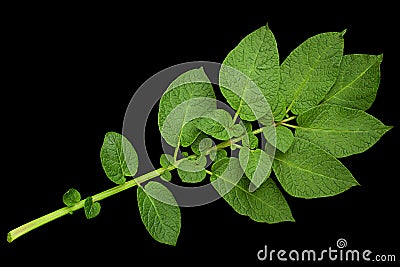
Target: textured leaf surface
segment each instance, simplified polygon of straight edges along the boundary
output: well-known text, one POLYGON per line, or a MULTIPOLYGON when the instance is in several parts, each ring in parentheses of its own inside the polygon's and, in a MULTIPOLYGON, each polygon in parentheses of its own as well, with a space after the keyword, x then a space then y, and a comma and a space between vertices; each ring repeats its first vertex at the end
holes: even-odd
POLYGON ((71 188, 63 195, 63 202, 66 206, 70 207, 73 206, 81 200, 81 196, 78 190, 71 188))
POLYGON ((200 144, 200 143, 203 139, 208 138, 208 136, 202 132, 199 135, 191 145, 190 147, 194 154, 195 153, 196 155, 200 155, 201 153, 199 148, 200 144))
POLYGON ((171 83, 167 90, 160 99, 158 118, 159 129, 161 134, 168 144, 174 147, 178 146, 183 142, 183 146, 188 146, 198 137, 199 131, 190 121, 199 116, 216 108, 215 95, 211 84, 203 69, 203 68, 187 71, 171 83))
POLYGON ((244 121, 243 123, 245 127, 247 134, 247 139, 246 137, 242 139, 243 146, 247 147, 251 149, 254 149, 258 147, 258 143, 259 141, 257 137, 253 132, 252 134, 252 125, 250 122, 244 121))
MULTIPOLYGON (((200 132, 193 121, 188 121, 183 127, 181 131, 180 138, 180 145, 184 147, 187 147, 191 145, 200 133, 200 132)), ((193 101, 197 102, 197 100, 193 100, 188 103, 190 103, 193 101)))
POLYGON ((240 168, 238 160, 232 157, 230 162, 229 159, 223 159, 216 163, 211 178, 212 184, 217 191, 234 210, 241 215, 249 216, 253 220, 259 222, 276 223, 284 221, 294 221, 289 207, 281 192, 272 180, 273 179, 269 179, 264 183, 255 191, 250 193, 248 190, 250 182, 246 177, 241 178, 231 174, 233 169, 240 168), (229 168, 231 171, 223 171, 229 168))
POLYGON ((223 62, 219 76, 219 82, 222 93, 232 108, 238 111, 240 117, 245 120, 253 121, 268 113, 270 114, 272 109, 275 115, 281 115, 284 108, 279 100, 276 96, 278 93, 280 76, 279 71, 279 56, 276 41, 274 36, 269 28, 265 26, 258 29, 247 36, 229 53, 223 62))
POLYGON ((172 165, 173 165, 174 161, 173 156, 168 154, 162 154, 160 157, 160 164, 163 168, 167 168, 172 165))
POLYGON ((203 114, 200 118, 195 119, 194 122, 199 130, 219 140, 227 140, 233 137, 233 123, 231 115, 226 111, 222 109, 217 109, 207 113, 203 114))
POLYGON ((215 162, 227 157, 227 151, 223 149, 219 149, 216 151, 217 150, 213 150, 210 152, 210 156, 211 160, 215 162))
POLYGON ((92 197, 87 197, 84 203, 84 209, 85 215, 87 219, 91 219, 99 215, 101 208, 101 207, 100 203, 96 202, 93 202, 93 201, 92 197))
POLYGON ((178 169, 191 172, 196 172, 204 170, 205 167, 207 163, 207 160, 205 156, 203 155, 202 155, 195 159, 186 160, 180 161, 177 167, 178 169))
POLYGON ((385 125, 377 119, 363 111, 335 105, 324 104, 313 108, 297 117, 298 126, 296 129, 296 136, 306 139, 319 146, 336 157, 345 157, 354 154, 364 152, 376 143, 382 136, 385 133, 393 127, 385 125))
POLYGON ((292 131, 286 127, 279 125, 280 126, 276 127, 276 148, 283 152, 285 152, 288 150, 292 143, 294 139, 294 137, 292 131))
POLYGON ((159 176, 166 181, 171 181, 172 177, 172 175, 170 171, 166 171, 159 176))
POLYGON ((181 226, 181 217, 180 210, 171 192, 166 187, 159 183, 150 181, 143 190, 143 188, 139 186, 137 192, 138 205, 141 218, 147 230, 154 239, 159 242, 171 245, 176 245, 181 226))
POLYGON ((323 102, 326 103, 339 105, 356 109, 367 110, 372 104, 374 102, 380 81, 380 65, 382 61, 382 55, 351 54, 344 56, 341 63, 337 80, 334 85, 325 98, 323 102))
POLYGON ((178 174, 182 181, 188 183, 197 183, 203 181, 206 176, 206 174, 205 170, 203 170, 196 172, 185 171, 180 169, 177 170, 178 174))
POLYGON ((330 154, 317 146, 303 139, 295 138, 292 145, 286 153, 277 151, 273 165, 273 169, 279 181, 286 192, 293 196, 303 198, 311 198, 326 197, 336 195, 345 191, 351 187, 358 184, 348 169, 343 164, 330 154))
POLYGON ((260 149, 251 150, 245 147, 242 147, 239 152, 239 161, 241 166, 245 173, 246 177, 248 177, 251 182, 249 190, 251 192, 255 190, 269 177, 271 170, 272 165, 272 161, 270 157, 264 151, 260 149))
POLYGON ((289 109, 295 114, 299 114, 316 105, 324 98, 336 80, 343 52, 344 43, 343 38, 343 33, 333 32, 330 32, 317 35, 308 39, 295 49, 290 54, 281 65, 281 91, 284 96, 289 109))
POLYGON ((136 152, 129 140, 122 135, 114 132, 110 132, 105 135, 103 144, 101 148, 100 155, 102 166, 105 172, 107 177, 112 181, 117 184, 123 184, 126 180, 125 176, 133 176, 136 174, 138 167, 138 157, 136 152))
POLYGON ((199 144, 199 151, 203 156, 207 151, 207 150, 213 146, 213 142, 212 139, 208 138, 205 138, 201 140, 199 144))

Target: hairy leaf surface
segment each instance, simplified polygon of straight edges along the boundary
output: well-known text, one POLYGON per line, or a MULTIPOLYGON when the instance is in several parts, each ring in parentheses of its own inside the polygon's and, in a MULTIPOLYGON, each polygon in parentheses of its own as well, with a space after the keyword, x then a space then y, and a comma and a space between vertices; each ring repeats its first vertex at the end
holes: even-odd
POLYGON ((326 197, 336 195, 345 191, 353 186, 358 185, 358 183, 347 168, 338 160, 330 154, 322 149, 306 140, 302 139, 296 137, 288 151, 284 153, 277 151, 273 165, 273 169, 279 181, 286 192, 293 196, 303 198, 311 198, 326 197))
POLYGON ((107 177, 112 181, 117 184, 123 184, 126 180, 125 176, 133 176, 136 174, 138 167, 138 157, 136 152, 132 145, 127 138, 120 134, 114 132, 110 132, 105 135, 103 144, 101 148, 100 155, 102 166, 105 172, 107 177))
POLYGON ((159 183, 150 181, 144 188, 138 186, 137 195, 138 205, 141 218, 149 234, 158 242, 172 245, 176 245, 181 226, 181 217, 180 210, 171 192, 163 185, 159 183))
POLYGON ((351 54, 344 56, 341 62, 338 77, 334 85, 323 101, 325 103, 334 104, 356 109, 367 110, 371 106, 375 99, 380 82, 380 65, 382 61, 382 55, 351 54))
POLYGON ((296 129, 296 136, 306 139, 322 148, 338 158, 347 156, 363 152, 371 147, 392 127, 386 126, 377 119, 363 111, 335 105, 324 104, 313 108, 302 114, 297 119, 298 126, 296 129))
POLYGON ((316 105, 324 98, 336 80, 343 53, 344 44, 343 37, 344 32, 329 32, 316 35, 308 39, 291 52, 290 54, 281 65, 281 89, 288 107, 294 114, 299 114, 316 105))

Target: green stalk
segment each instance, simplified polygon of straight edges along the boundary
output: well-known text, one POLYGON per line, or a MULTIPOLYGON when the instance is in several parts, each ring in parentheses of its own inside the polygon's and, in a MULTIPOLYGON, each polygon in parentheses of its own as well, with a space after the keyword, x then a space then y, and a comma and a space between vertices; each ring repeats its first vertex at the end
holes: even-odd
POLYGON ((275 123, 275 127, 279 126, 280 125, 285 123, 286 122, 296 119, 297 116, 294 116, 284 119, 281 121, 277 123, 275 123))
MULTIPOLYGON (((38 218, 23 225, 11 231, 7 234, 7 241, 11 243, 12 241, 36 228, 79 209, 83 208, 85 200, 82 200, 71 207, 65 207, 38 218)), ((114 187, 104 191, 92 196, 94 202, 99 201, 113 195, 135 186, 143 182, 151 179, 156 177, 160 175, 167 170, 172 170, 176 168, 175 166, 171 166, 167 168, 160 168, 140 176, 132 180, 128 181, 123 184, 114 187)))
MULTIPOLYGON (((41 226, 54 220, 84 207, 85 200, 82 200, 71 207, 64 207, 43 216, 31 221, 12 230, 7 234, 7 241, 11 243, 13 241, 19 237, 41 226)), ((184 158, 175 162, 175 166, 170 166, 166 168, 160 168, 150 172, 142 175, 136 178, 126 182, 124 184, 118 185, 109 189, 92 196, 94 202, 99 201, 142 183, 149 180, 159 176, 166 171, 170 171, 176 168, 180 161, 195 157, 195 155, 192 155, 187 158, 184 158)), ((241 140, 243 136, 234 138, 221 143, 209 149, 206 154, 209 154, 212 149, 219 149, 227 147, 241 140)), ((256 130, 254 130, 253 133, 258 133, 262 132, 262 128, 256 130)))

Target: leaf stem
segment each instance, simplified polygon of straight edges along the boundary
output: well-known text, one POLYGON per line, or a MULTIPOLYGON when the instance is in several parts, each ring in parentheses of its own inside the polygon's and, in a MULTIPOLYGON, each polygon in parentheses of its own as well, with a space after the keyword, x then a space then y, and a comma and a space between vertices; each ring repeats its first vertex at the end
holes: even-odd
POLYGON ((296 119, 297 116, 293 116, 288 118, 287 118, 277 123, 275 123, 275 127, 276 127, 286 122, 296 119))
POLYGON ((298 126, 293 125, 285 123, 282 123, 280 124, 291 128, 298 128, 298 126))
MULTIPOLYGON (((10 231, 7 235, 7 241, 11 243, 13 241, 19 237, 41 226, 54 220, 84 207, 85 200, 82 200, 71 207, 64 207, 45 215, 38 218, 20 226, 10 231)), ((192 155, 186 158, 183 158, 175 162, 175 166, 171 165, 166 168, 160 168, 150 172, 142 175, 134 179, 128 181, 123 184, 116 186, 92 196, 94 202, 102 200, 108 197, 116 194, 125 190, 133 187, 141 183, 159 176, 166 171, 170 171, 176 168, 180 161, 195 157, 195 155, 192 155)), ((209 149, 205 154, 209 154, 211 150, 215 149, 219 149, 223 148, 228 147, 243 139, 244 135, 243 136, 234 138, 223 142, 209 149)), ((255 134, 262 132, 264 128, 260 128, 253 131, 254 135, 255 134)), ((208 174, 212 175, 212 172, 205 170, 208 174)))
POLYGON ((253 134, 257 134, 263 132, 264 129, 262 128, 257 129, 252 131, 253 134))
MULTIPOLYGON (((59 209, 41 217, 40 217, 14 229, 7 234, 7 241, 11 243, 13 241, 19 237, 29 232, 34 229, 63 216, 79 209, 83 208, 85 200, 82 200, 71 207, 66 207, 59 209)), ((143 182, 156 177, 160 175, 166 171, 172 170, 176 168, 175 166, 170 166, 167 168, 160 168, 150 172, 142 175, 134 179, 128 181, 123 184, 114 187, 104 191, 92 196, 94 202, 99 201, 113 195, 135 186, 143 182)))
POLYGON ((232 122, 233 120, 233 123, 234 125, 239 115, 240 110, 241 106, 240 106, 236 112, 234 116, 232 122))

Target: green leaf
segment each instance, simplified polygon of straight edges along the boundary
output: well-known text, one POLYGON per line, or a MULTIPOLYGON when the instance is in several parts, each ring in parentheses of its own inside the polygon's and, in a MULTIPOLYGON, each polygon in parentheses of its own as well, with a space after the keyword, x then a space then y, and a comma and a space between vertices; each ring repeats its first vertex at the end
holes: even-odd
POLYGON ((194 142, 191 145, 191 149, 196 155, 200 155, 201 153, 199 149, 199 145, 202 140, 206 138, 207 138, 209 137, 205 134, 201 132, 194 142))
POLYGON ((240 167, 238 160, 234 157, 229 159, 224 159, 217 162, 213 165, 213 174, 210 179, 213 186, 216 190, 235 211, 241 215, 247 216, 253 220, 259 222, 276 223, 286 221, 294 221, 289 207, 281 192, 275 184, 272 179, 269 179, 259 187, 256 191, 252 192, 247 191, 251 182, 245 177, 241 178, 240 175, 241 172, 236 170, 240 167))
POLYGON ((87 197, 84 203, 84 209, 85 215, 87 219, 91 219, 99 215, 101 208, 101 207, 100 203, 96 202, 93 202, 93 198, 91 197, 87 197))
POLYGON ((203 155, 205 154, 207 150, 213 146, 213 144, 212 139, 209 138, 205 138, 201 140, 199 144, 199 152, 203 155))
POLYGON ((197 138, 200 132, 190 121, 205 113, 216 109, 216 104, 215 95, 211 84, 203 69, 199 68, 188 71, 184 73, 171 83, 167 90, 163 95, 160 100, 158 116, 158 122, 160 133, 169 145, 176 147, 181 145, 188 146, 197 138))
POLYGON ((280 126, 276 127, 276 148, 283 152, 286 152, 290 147, 294 139, 294 137, 292 131, 286 127, 279 125, 280 126))
POLYGON ((334 104, 356 109, 367 110, 371 106, 375 99, 380 81, 380 65, 382 61, 382 55, 350 54, 352 55, 345 55, 342 59, 337 80, 334 85, 325 98, 323 102, 325 103, 334 104))
POLYGON ((102 166, 105 172, 107 177, 112 181, 117 184, 123 184, 126 180, 125 176, 133 176, 136 174, 138 167, 138 157, 136 152, 132 145, 127 138, 120 134, 114 132, 110 132, 105 135, 103 144, 101 148, 100 155, 102 166))
POLYGON ((238 137, 243 135, 246 131, 244 127, 245 126, 243 126, 239 124, 236 124, 231 127, 231 132, 234 137, 238 137))
MULTIPOLYGON (((180 137, 180 145, 184 147, 187 147, 191 145, 200 133, 200 132, 193 121, 189 121, 183 126, 180 137)), ((188 103, 192 103, 197 101, 197 99, 196 100, 192 100, 188 103)), ((208 101, 210 100, 205 100, 208 101)))
POLYGON ((259 141, 257 137, 252 131, 252 126, 251 122, 245 121, 243 121, 247 134, 247 138, 243 138, 242 140, 243 146, 247 147, 251 149, 254 149, 258 147, 258 143, 259 141))
POLYGON ((275 106, 271 107, 271 108, 273 112, 273 118, 275 121, 279 121, 283 119, 287 113, 286 112, 286 100, 284 95, 283 95, 279 90, 275 96, 276 99, 273 103, 269 102, 271 106, 272 103, 275 106))
POLYGON ((200 155, 202 156, 199 156, 195 159, 188 159, 180 161, 178 165, 177 166, 178 169, 185 171, 192 172, 196 172, 204 170, 205 167, 207 163, 207 160, 205 156, 204 155, 200 155))
MULTIPOLYGON (((205 166, 207 162, 206 157, 203 155, 195 159, 190 158, 181 162, 177 167, 177 171, 179 176, 183 182, 190 183, 194 183, 201 182, 206 177, 205 166)), ((201 153, 202 153, 210 147, 212 146, 212 140, 208 138, 202 139, 199 145, 201 153)))
POLYGON ((160 157, 160 165, 164 168, 168 168, 168 167, 173 165, 174 161, 172 156, 168 154, 162 154, 160 157))
POLYGON ((219 150, 214 150, 210 151, 210 159, 215 162, 222 159, 227 157, 227 151, 223 149, 217 149, 219 150))
POLYGON ((344 32, 330 32, 317 35, 308 39, 295 49, 290 54, 281 65, 281 91, 285 98, 286 103, 291 111, 295 114, 299 114, 316 105, 324 98, 336 80, 343 52, 344 43, 343 38, 344 32))
POLYGON ((71 188, 63 195, 63 202, 66 206, 70 207, 73 206, 81 200, 81 196, 78 190, 71 188))
POLYGON ((206 134, 211 136, 219 140, 227 140, 233 137, 233 123, 231 115, 226 111, 222 109, 216 109, 212 111, 204 114, 201 117, 194 120, 196 127, 206 134))
POLYGON ((171 181, 172 177, 172 175, 170 171, 165 171, 159 176, 166 181, 171 181))
POLYGON ((239 160, 240 164, 246 175, 251 182, 248 191, 252 192, 258 188, 259 188, 262 183, 268 178, 271 172, 272 162, 271 158, 261 149, 251 150, 245 147, 242 147, 239 152, 239 160))
POLYGON ((140 186, 138 187, 137 194, 138 205, 141 218, 147 230, 154 239, 159 242, 175 246, 180 232, 181 224, 181 217, 180 210, 171 192, 163 185, 156 182, 151 181, 143 188, 140 186))
POLYGON ((347 156, 363 152, 371 147, 392 127, 386 126, 377 119, 363 111, 334 105, 325 104, 313 108, 297 117, 297 122, 299 126, 296 129, 296 136, 307 140, 319 146, 333 155, 338 158, 347 156))
POLYGON ((219 75, 219 81, 221 92, 231 107, 238 112, 241 119, 251 121, 256 120, 266 114, 271 114, 271 109, 276 116, 282 113, 284 107, 276 96, 279 90, 280 71, 279 68, 279 56, 275 38, 271 31, 267 26, 263 26, 245 37, 227 56, 223 62, 219 75))
POLYGON ((177 171, 179 176, 183 182, 190 183, 197 183, 203 181, 206 176, 206 171, 204 170, 199 171, 195 172, 186 171, 179 169, 177 171))
POLYGON ((284 153, 277 151, 273 165, 273 169, 279 181, 286 192, 293 196, 303 198, 313 198, 333 196, 343 192, 353 186, 359 185, 350 172, 341 162, 322 149, 308 141, 296 137, 288 151, 284 153))

